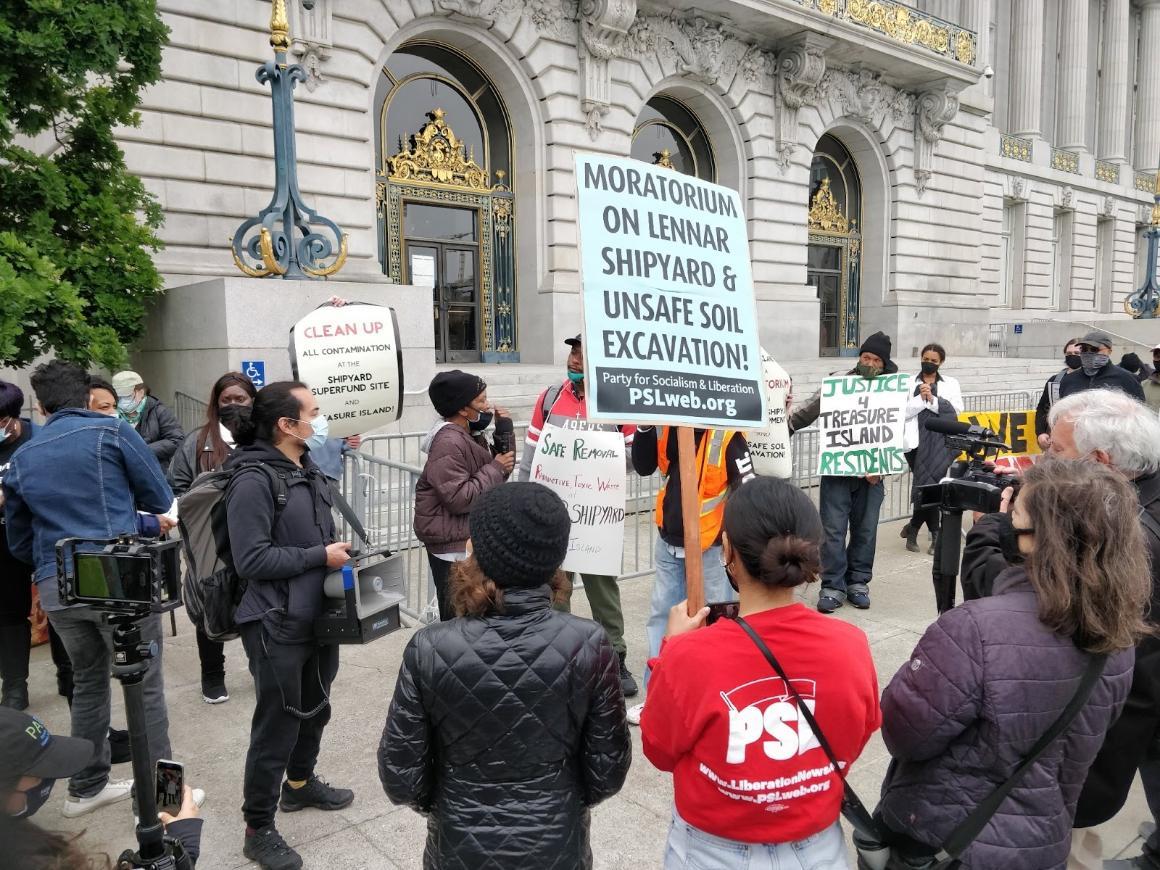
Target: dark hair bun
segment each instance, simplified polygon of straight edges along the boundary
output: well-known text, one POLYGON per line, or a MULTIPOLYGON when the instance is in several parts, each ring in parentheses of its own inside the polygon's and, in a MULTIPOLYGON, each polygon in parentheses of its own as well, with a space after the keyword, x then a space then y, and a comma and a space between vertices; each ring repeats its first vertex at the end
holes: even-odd
POLYGON ((792 535, 771 537, 761 555, 759 580, 767 585, 791 588, 815 579, 820 571, 820 549, 817 543, 792 535))

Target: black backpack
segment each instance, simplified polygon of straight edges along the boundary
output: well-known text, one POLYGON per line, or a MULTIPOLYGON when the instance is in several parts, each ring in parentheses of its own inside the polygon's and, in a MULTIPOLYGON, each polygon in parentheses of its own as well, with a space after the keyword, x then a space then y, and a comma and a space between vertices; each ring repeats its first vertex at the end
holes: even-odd
POLYGON ((192 621, 210 640, 223 641, 239 636, 234 616, 247 584, 233 567, 226 513, 226 496, 231 481, 238 475, 258 470, 268 476, 273 494, 275 526, 287 502, 288 490, 286 475, 259 461, 248 461, 228 469, 201 475, 178 501, 178 523, 186 559, 186 570, 183 599, 192 621))

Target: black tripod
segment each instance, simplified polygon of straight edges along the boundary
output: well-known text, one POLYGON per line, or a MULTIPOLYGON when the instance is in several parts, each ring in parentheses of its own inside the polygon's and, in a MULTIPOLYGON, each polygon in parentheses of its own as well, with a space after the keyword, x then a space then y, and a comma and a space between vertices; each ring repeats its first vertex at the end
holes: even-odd
POLYGON ((963 510, 940 505, 940 524, 932 570, 932 578, 937 612, 941 614, 954 608, 961 552, 961 539, 963 510))
POLYGON ((114 652, 112 672, 123 686, 139 820, 135 831, 138 844, 137 852, 127 849, 117 860, 117 870, 192 870, 193 865, 180 842, 168 841, 164 838, 164 828, 158 818, 146 725, 146 717, 141 683, 156 652, 156 642, 142 642, 139 622, 149 611, 107 614, 105 618, 114 628, 113 636, 114 652))

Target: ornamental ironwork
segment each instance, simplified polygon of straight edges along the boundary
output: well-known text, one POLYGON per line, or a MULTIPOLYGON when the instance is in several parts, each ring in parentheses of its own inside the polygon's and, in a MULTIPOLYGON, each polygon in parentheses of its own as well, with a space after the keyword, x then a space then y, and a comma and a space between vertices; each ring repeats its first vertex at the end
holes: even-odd
POLYGON ((1138 172, 1135 177, 1135 189, 1147 193, 1160 193, 1160 176, 1155 177, 1150 174, 1138 172))
POLYGON ((393 181, 415 184, 427 184, 460 188, 479 191, 489 191, 488 172, 476 162, 473 149, 465 145, 446 122, 444 109, 437 108, 427 114, 430 119, 417 133, 410 136, 410 147, 401 142, 399 152, 387 159, 388 177, 393 181))
POLYGON ((1077 153, 1060 149, 1052 149, 1052 157, 1051 164, 1052 168, 1061 171, 1077 174, 1079 173, 1079 156, 1077 153))
POLYGON ((892 0, 796 0, 800 4, 827 16, 847 20, 854 24, 877 32, 904 44, 920 47, 966 65, 974 65, 977 53, 977 36, 975 32, 911 8, 903 3, 892 0))
POLYGON ((808 213, 808 230, 825 233, 848 234, 850 224, 840 208, 832 191, 829 178, 823 178, 815 194, 808 213))
POLYGON ((1096 161, 1095 170, 1096 179, 1106 182, 1115 184, 1119 182, 1120 168, 1118 164, 1105 161, 1096 161))
POLYGON ((270 85, 273 113, 275 180, 272 198, 266 207, 238 227, 231 244, 234 264, 249 277, 279 276, 288 279, 306 279, 326 277, 340 271, 348 258, 348 238, 335 222, 306 206, 298 188, 293 97, 295 84, 307 81, 307 73, 301 64, 287 64, 287 53, 290 47, 289 27, 285 0, 273 0, 270 24, 270 44, 274 50, 274 59, 258 67, 255 75, 258 83, 270 85))
MULTIPOLYGON (((1160 257, 1160 169, 1153 178, 1148 175, 1154 194, 1154 203, 1151 215, 1151 228, 1144 234, 1147 241, 1147 261, 1143 284, 1125 298, 1125 309, 1135 319, 1155 319, 1160 301, 1160 279, 1157 274, 1160 257)), ((1141 172, 1137 177, 1137 188, 1140 182, 1141 172)))
POLYGON ((1033 144, 1031 140, 1003 134, 1000 141, 1000 151, 1002 156, 1028 163, 1032 162, 1033 144))

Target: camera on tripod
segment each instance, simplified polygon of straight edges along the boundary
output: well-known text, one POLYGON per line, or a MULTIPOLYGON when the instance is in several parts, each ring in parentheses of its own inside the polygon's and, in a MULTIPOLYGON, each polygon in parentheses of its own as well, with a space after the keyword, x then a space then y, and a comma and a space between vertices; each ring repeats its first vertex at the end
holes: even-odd
POLYGON ((966 455, 966 459, 958 460, 951 466, 945 479, 937 484, 923 486, 918 489, 920 507, 939 507, 946 511, 992 513, 999 510, 1004 490, 1014 484, 1010 477, 998 474, 986 467, 986 462, 1000 452, 1012 450, 991 429, 950 419, 933 417, 926 421, 926 430, 944 435, 946 446, 966 455))
POLYGON ((108 612, 138 613, 170 611, 181 605, 179 540, 168 541, 143 539, 133 535, 109 539, 66 538, 57 543, 57 561, 61 600, 64 605, 86 604, 108 612))

